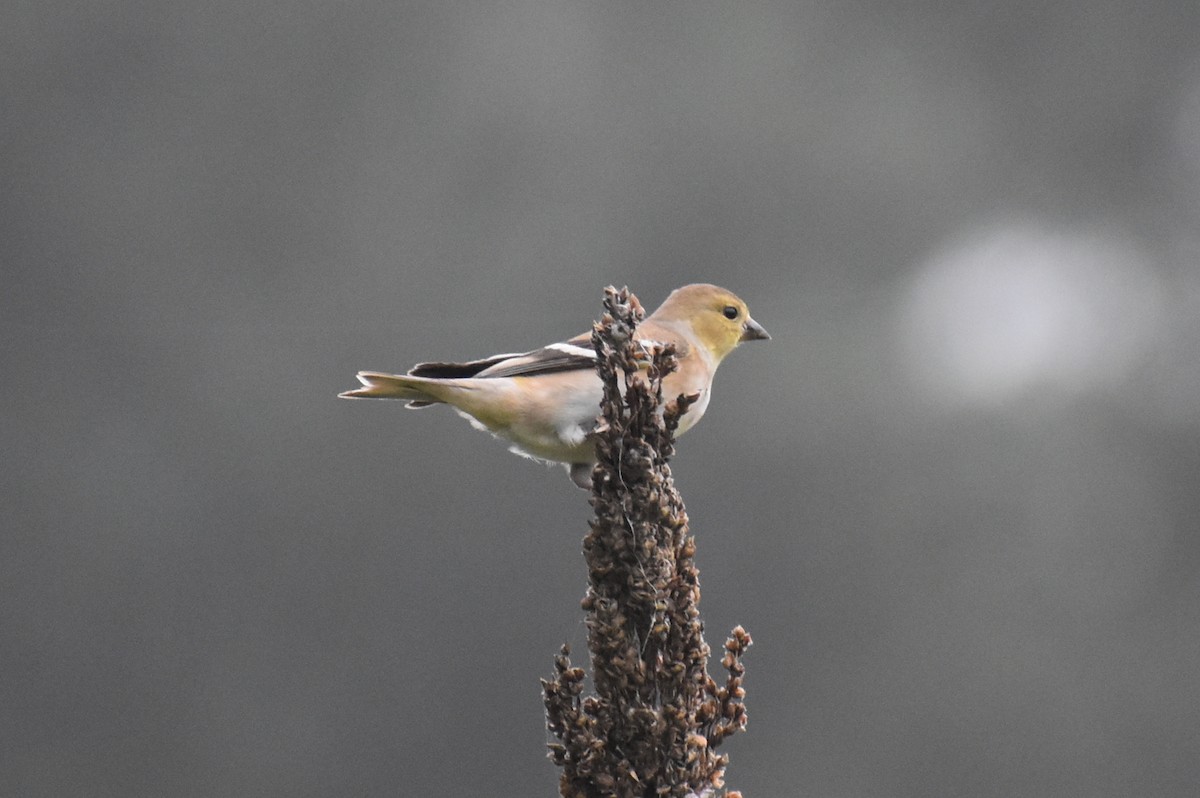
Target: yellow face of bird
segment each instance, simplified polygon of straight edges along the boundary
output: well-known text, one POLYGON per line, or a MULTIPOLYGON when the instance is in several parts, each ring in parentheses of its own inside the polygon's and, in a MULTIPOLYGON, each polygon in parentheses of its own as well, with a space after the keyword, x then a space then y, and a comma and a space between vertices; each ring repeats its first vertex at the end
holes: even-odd
POLYGON ((675 290, 655 313, 655 317, 689 322, 696 335, 707 347, 717 363, 744 341, 770 339, 769 335, 764 328, 751 318, 745 302, 728 290, 707 284, 694 284, 675 290))

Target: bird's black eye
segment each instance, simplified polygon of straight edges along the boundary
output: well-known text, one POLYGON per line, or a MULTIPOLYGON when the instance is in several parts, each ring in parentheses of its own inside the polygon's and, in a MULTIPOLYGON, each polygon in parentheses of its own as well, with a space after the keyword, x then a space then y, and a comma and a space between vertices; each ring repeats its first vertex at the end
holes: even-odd
POLYGON ((733 320, 737 318, 739 314, 739 309, 734 306, 726 306, 723 310, 723 315, 728 319, 733 320))

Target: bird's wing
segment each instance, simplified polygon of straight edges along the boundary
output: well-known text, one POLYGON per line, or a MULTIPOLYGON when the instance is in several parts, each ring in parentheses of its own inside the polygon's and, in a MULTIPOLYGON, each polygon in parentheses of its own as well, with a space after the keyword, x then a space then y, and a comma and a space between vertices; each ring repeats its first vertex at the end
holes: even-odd
MULTIPOLYGON (((436 379, 523 377, 581 370, 593 370, 596 365, 596 355, 591 342, 591 332, 586 332, 563 342, 555 343, 530 352, 501 354, 462 363, 446 362, 427 362, 418 364, 408 371, 408 375, 436 379)), ((670 341, 676 344, 678 357, 685 357, 691 349, 677 332, 647 319, 637 330, 636 337, 645 344, 670 341)))
POLYGON ((464 362, 442 362, 438 361, 418 363, 407 371, 407 375, 433 379, 457 379, 473 377, 490 367, 512 359, 524 357, 524 353, 511 353, 495 355, 481 359, 464 362))
POLYGON ((408 375, 437 379, 490 378, 529 376, 595 368, 595 353, 590 344, 590 333, 584 333, 565 342, 552 344, 530 352, 502 354, 463 363, 439 362, 420 363, 409 370, 408 375))
POLYGON ((551 344, 543 348, 495 362, 474 376, 485 378, 528 376, 580 370, 594 370, 596 361, 596 355, 590 344, 590 333, 577 336, 565 342, 551 344))

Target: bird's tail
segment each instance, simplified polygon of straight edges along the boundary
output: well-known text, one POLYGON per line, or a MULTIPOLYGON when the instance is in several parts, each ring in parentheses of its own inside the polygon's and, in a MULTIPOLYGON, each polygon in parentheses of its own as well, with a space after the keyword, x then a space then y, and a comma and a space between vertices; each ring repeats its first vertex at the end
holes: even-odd
POLYGON ((407 400, 410 407, 423 407, 445 401, 437 395, 436 381, 425 378, 385 373, 363 371, 356 374, 363 387, 340 393, 339 398, 397 399, 407 400))

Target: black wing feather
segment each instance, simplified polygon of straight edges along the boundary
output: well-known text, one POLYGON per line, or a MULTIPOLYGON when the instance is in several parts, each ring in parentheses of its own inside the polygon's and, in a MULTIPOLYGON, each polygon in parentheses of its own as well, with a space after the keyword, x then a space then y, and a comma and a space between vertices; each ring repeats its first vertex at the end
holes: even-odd
POLYGON ((454 379, 475 377, 479 372, 492 366, 522 355, 516 354, 504 354, 478 360, 460 363, 444 362, 425 362, 417 364, 407 371, 408 375, 436 379, 454 379))
POLYGON ((595 368, 595 357, 591 347, 591 333, 585 333, 571 339, 563 344, 554 345, 524 353, 500 354, 477 360, 460 363, 444 362, 430 362, 418 363, 408 371, 408 375, 436 379, 493 378, 535 375, 595 368))
POLYGON ((478 376, 486 378, 493 378, 537 375, 595 368, 595 357, 547 347, 512 359, 510 363, 500 362, 478 376))
POLYGON ((483 359, 461 363, 443 362, 425 362, 414 365, 407 373, 411 376, 435 379, 492 378, 535 375, 594 368, 595 364, 594 356, 573 351, 548 347, 525 353, 498 355, 483 359))

